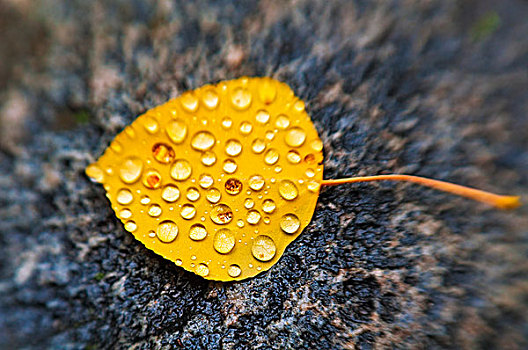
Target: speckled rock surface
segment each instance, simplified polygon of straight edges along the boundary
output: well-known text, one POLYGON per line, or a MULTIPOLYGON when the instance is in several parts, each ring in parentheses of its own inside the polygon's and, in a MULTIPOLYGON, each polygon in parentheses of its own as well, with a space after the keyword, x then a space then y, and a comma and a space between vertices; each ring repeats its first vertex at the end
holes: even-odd
POLYGON ((100 186, 89 182, 82 170, 99 156, 117 132, 145 110, 202 84, 242 76, 272 76, 288 83, 303 98, 324 142, 326 178, 379 173, 386 170, 433 177, 501 192, 528 196, 528 3, 520 0, 451 1, 441 0, 362 1, 228 2, 3 0, 0 11, 0 348, 38 349, 159 348, 212 349, 308 349, 459 348, 524 349, 528 347, 528 221, 526 208, 507 213, 412 185, 390 184, 344 186, 323 191, 312 223, 270 272, 240 283, 211 283, 180 269, 143 247, 116 220, 100 186))

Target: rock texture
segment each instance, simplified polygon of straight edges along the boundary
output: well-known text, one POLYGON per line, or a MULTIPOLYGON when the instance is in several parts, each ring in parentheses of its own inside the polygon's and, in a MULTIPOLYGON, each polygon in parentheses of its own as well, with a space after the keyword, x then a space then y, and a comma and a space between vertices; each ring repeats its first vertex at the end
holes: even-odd
POLYGON ((528 209, 507 213, 412 185, 390 184, 343 186, 322 192, 313 221, 270 272, 240 283, 210 283, 157 256, 132 238, 115 218, 100 186, 89 182, 82 170, 100 155, 114 135, 145 110, 202 84, 246 75, 275 77, 288 83, 305 102, 324 142, 326 178, 392 172, 403 172, 443 179, 499 192, 528 196, 528 3, 520 0, 494 0, 264 1, 165 1, 4 0, 0 5, 0 348, 96 349, 101 348, 166 349, 291 349, 456 348, 524 349, 528 347, 528 209))

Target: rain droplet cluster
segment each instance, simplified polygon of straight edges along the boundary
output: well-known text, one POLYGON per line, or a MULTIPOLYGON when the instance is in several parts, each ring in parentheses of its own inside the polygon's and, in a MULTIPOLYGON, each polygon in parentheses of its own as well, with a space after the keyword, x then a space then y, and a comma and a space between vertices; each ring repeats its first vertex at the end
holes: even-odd
POLYGON ((291 89, 285 84, 269 78, 242 78, 186 92, 179 97, 146 112, 117 136, 100 159, 85 170, 92 180, 103 184, 107 195, 118 218, 124 223, 124 227, 149 248, 180 266, 205 278, 224 281, 251 277, 270 268, 280 257, 288 244, 296 238, 310 221, 314 211, 322 178, 322 144, 301 100, 295 97, 291 89))

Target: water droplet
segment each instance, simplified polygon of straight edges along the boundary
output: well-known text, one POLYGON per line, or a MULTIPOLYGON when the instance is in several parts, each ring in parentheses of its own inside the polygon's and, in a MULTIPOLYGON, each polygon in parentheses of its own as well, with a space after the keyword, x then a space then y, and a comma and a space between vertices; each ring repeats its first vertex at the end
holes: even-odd
POLYGON ((311 147, 315 152, 319 152, 323 149, 323 145, 322 141, 317 139, 318 140, 313 140, 310 145, 311 145, 311 147))
POLYGON ((243 135, 247 135, 250 134, 253 128, 252 124, 246 121, 245 121, 241 123, 240 127, 240 131, 243 135))
POLYGON ((181 95, 179 99, 181 102, 182 106, 186 111, 191 112, 195 112, 198 108, 198 99, 191 90, 190 92, 186 92, 181 95))
POLYGON ((258 154, 262 153, 265 149, 266 148, 266 144, 264 141, 264 140, 258 138, 254 140, 252 144, 252 148, 253 152, 258 154))
POLYGON ((126 205, 130 204, 133 200, 133 195, 131 191, 127 189, 122 189, 118 191, 116 199, 118 203, 122 205, 126 205))
POLYGON ((262 206, 262 210, 267 213, 271 213, 276 209, 276 205, 275 202, 271 199, 267 199, 263 201, 262 206))
POLYGON ((158 162, 166 164, 170 163, 174 160, 175 156, 175 153, 172 147, 166 144, 162 143, 157 143, 153 146, 152 150, 153 156, 158 162))
POLYGON ((189 162, 183 159, 180 159, 175 161, 171 168, 170 174, 173 179, 180 181, 186 180, 191 174, 192 170, 191 166, 189 162))
POLYGON ((305 105, 303 101, 301 100, 299 100, 295 102, 293 106, 294 110, 298 112, 303 112, 305 109, 305 105))
POLYGON ((233 92, 231 96, 231 101, 233 105, 236 109, 243 110, 247 108, 248 108, 251 103, 251 93, 247 90, 243 88, 236 88, 233 92))
POLYGON ((320 186, 320 184, 318 182, 314 181, 310 181, 307 185, 308 190, 312 192, 317 192, 319 190, 320 186))
POLYGON ((110 145, 110 147, 113 151, 117 153, 121 153, 122 151, 122 147, 120 143, 118 141, 114 140, 110 145))
POLYGON ((233 212, 231 208, 225 204, 216 204, 212 209, 210 215, 211 219, 214 223, 221 224, 226 224, 230 222, 233 218, 233 212))
POLYGON ((218 230, 214 237, 213 242, 214 249, 219 253, 224 254, 229 254, 234 247, 235 243, 235 237, 232 231, 228 229, 222 229, 218 230))
POLYGON ((207 235, 207 231, 205 227, 201 224, 195 224, 190 227, 189 236, 191 239, 197 241, 205 239, 207 235))
POLYGON ((296 186, 292 181, 288 180, 282 180, 279 185, 279 192, 281 196, 282 197, 286 200, 291 200, 295 199, 298 195, 298 190, 296 186))
POLYGON ((265 135, 266 139, 270 141, 272 141, 275 137, 275 133, 272 131, 267 131, 265 135))
POLYGON ((227 173, 231 174, 235 172, 237 168, 237 165, 235 161, 231 159, 226 159, 224 162, 223 166, 223 170, 227 173))
POLYGON ((275 149, 269 149, 266 153, 264 159, 266 164, 271 165, 275 164, 278 160, 279 158, 279 154, 277 150, 275 149))
POLYGON ((290 213, 285 215, 280 219, 280 226, 283 231, 289 234, 291 234, 296 233, 300 226, 300 221, 298 217, 294 214, 290 213))
POLYGON ((242 189, 243 186, 241 181, 232 177, 225 182, 225 189, 228 194, 232 195, 236 195, 240 193, 242 189))
POLYGON ((159 240, 166 243, 172 242, 177 236, 178 234, 178 228, 176 224, 172 221, 168 220, 162 222, 157 226, 156 230, 156 234, 159 240))
POLYGON ((213 204, 218 202, 221 198, 221 192, 216 188, 212 188, 210 189, 209 189, 206 195, 207 200, 213 204))
POLYGON ((243 228, 245 224, 243 220, 239 219, 237 222, 237 226, 240 228, 243 228))
POLYGON ((127 135, 128 136, 133 139, 134 137, 135 139, 136 135, 135 131, 132 126, 129 126, 124 130, 127 135))
POLYGON ((200 193, 198 189, 194 187, 191 187, 187 189, 187 193, 186 195, 187 199, 194 202, 195 201, 197 201, 200 197, 200 193))
POLYGON ((250 177, 248 181, 249 183, 249 187, 254 190, 256 191, 260 191, 264 186, 265 185, 265 181, 263 177, 260 175, 254 175, 250 177))
POLYGON ((260 261, 266 262, 272 260, 276 253, 276 247, 273 240, 269 236, 261 235, 255 238, 253 243, 252 250, 252 254, 254 258, 260 261))
POLYGON ((127 230, 129 232, 133 232, 137 230, 137 224, 133 221, 127 221, 124 226, 125 230, 127 230))
POLYGON ((237 140, 232 139, 227 141, 225 149, 226 154, 230 156, 237 156, 241 153, 242 149, 242 144, 237 140))
POLYGON ((240 276, 242 271, 241 272, 241 268, 238 265, 234 264, 233 264, 229 266, 227 271, 229 276, 233 278, 236 278, 240 276))
POLYGON ((212 166, 216 161, 216 157, 215 153, 211 151, 206 151, 208 152, 204 152, 201 157, 201 162, 206 166, 212 166))
POLYGON ((244 203, 244 207, 247 209, 250 209, 254 207, 255 203, 253 199, 251 198, 246 198, 244 203))
POLYGON ((280 173, 282 171, 282 167, 278 166, 274 168, 274 170, 276 173, 280 173))
POLYGON ((101 168, 94 164, 92 164, 87 167, 85 171, 90 180, 98 183, 102 183, 104 180, 104 173, 101 168))
POLYGON ((256 115, 255 118, 258 123, 265 124, 269 122, 270 118, 270 113, 265 110, 259 110, 256 115))
POLYGON ((216 140, 213 134, 207 131, 201 131, 197 133, 196 133, 192 139, 191 142, 191 146, 196 150, 201 151, 205 151, 211 149, 214 145, 216 140))
POLYGON ((275 122, 275 126, 280 129, 284 129, 288 128, 290 124, 290 120, 289 119, 286 115, 282 114, 278 116, 275 122))
POLYGON ((119 215, 121 219, 128 219, 132 216, 132 212, 128 209, 124 209, 120 211, 119 215))
POLYGON ((315 157, 314 155, 310 153, 305 156, 304 161, 309 164, 311 164, 315 162, 315 157))
POLYGON ((119 168, 120 176, 122 181, 128 184, 133 183, 137 181, 141 175, 143 168, 143 163, 140 158, 132 156, 125 159, 121 164, 119 168))
POLYGON ((151 239, 152 238, 156 237, 156 235, 155 231, 149 231, 148 235, 151 239))
POLYGON ((297 164, 300 163, 301 159, 301 157, 297 151, 293 150, 292 150, 288 152, 286 157, 289 162, 293 164, 297 164))
POLYGON ((182 264, 182 260, 181 259, 177 259, 176 261, 175 259, 175 263, 177 266, 181 266, 182 264))
POLYGON ((170 203, 175 202, 180 196, 180 192, 179 188, 175 185, 170 185, 165 186, 163 190, 161 195, 162 199, 170 203))
POLYGON ((261 215, 257 210, 251 210, 247 213, 246 220, 249 224, 256 225, 260 221, 261 215))
POLYGON ((160 173, 156 170, 151 170, 145 171, 145 174, 143 178, 143 185, 148 188, 151 189, 155 189, 160 187, 161 183, 161 177, 160 173))
POLYGON ((224 117, 222 120, 222 126, 226 129, 227 129, 231 128, 232 124, 232 119, 228 117, 224 117))
POLYGON ((271 80, 266 79, 260 84, 259 85, 259 90, 258 88, 260 100, 265 104, 269 104, 273 102, 275 99, 277 94, 277 90, 275 85, 274 84, 271 80))
POLYGON ((306 170, 305 175, 310 178, 314 177, 315 175, 315 171, 312 169, 310 168, 306 170))
POLYGON ((142 205, 146 205, 149 204, 151 200, 150 199, 147 195, 145 195, 141 197, 140 202, 142 205))
POLYGON ((196 208, 191 204, 185 204, 181 207, 181 211, 180 213, 183 218, 188 220, 194 218, 194 217, 196 214, 196 208))
POLYGON ((218 94, 212 89, 209 89, 203 93, 202 97, 202 101, 206 108, 212 110, 216 108, 218 106, 219 100, 218 94))
POLYGON ((145 116, 144 118, 143 116, 143 126, 145 127, 146 131, 152 134, 156 133, 157 132, 159 128, 159 124, 158 123, 153 117, 149 116, 145 116))
POLYGON ((269 224, 270 222, 270 217, 266 216, 263 218, 263 220, 265 224, 269 224))
POLYGON ((305 141, 306 137, 306 134, 303 129, 302 129, 298 127, 294 127, 290 129, 286 132, 285 139, 286 144, 292 147, 298 147, 302 145, 305 141))
POLYGON ((198 265, 195 269, 195 273, 200 276, 205 277, 209 275, 209 270, 208 266, 202 263, 203 264, 198 264, 198 265))
POLYGON ((187 134, 187 126, 183 121, 179 120, 171 120, 167 125, 166 129, 166 133, 170 140, 175 143, 178 144, 182 143, 185 139, 187 134))
POLYGON ((162 208, 157 204, 152 204, 148 209, 148 215, 153 216, 151 217, 156 217, 160 216, 162 212, 162 208))
POLYGON ((211 175, 207 174, 201 174, 199 180, 199 184, 202 188, 206 189, 213 185, 214 181, 214 179, 211 175))

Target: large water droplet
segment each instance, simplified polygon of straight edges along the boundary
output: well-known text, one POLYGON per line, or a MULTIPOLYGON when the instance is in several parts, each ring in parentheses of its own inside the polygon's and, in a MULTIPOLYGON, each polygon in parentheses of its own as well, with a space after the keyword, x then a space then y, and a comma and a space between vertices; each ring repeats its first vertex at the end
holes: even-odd
POLYGON ((229 266, 227 271, 229 276, 235 278, 239 277, 240 276, 242 271, 239 265, 233 264, 229 266))
POLYGON ((261 215, 257 210, 251 210, 247 213, 246 220, 249 224, 256 225, 260 221, 261 215))
POLYGON ((278 160, 279 158, 279 154, 277 150, 275 149, 269 149, 266 153, 264 159, 266 164, 271 165, 275 164, 278 160))
POLYGON ((278 116, 275 122, 275 126, 280 129, 284 129, 288 128, 290 124, 290 120, 289 119, 286 115, 282 114, 278 116))
POLYGON ((201 174, 199 178, 199 184, 202 188, 206 189, 212 186, 214 182, 214 178, 211 175, 207 174, 201 174))
POLYGON ((201 131, 197 133, 196 133, 192 139, 191 144, 192 147, 196 150, 201 151, 205 151, 211 149, 214 145, 216 140, 213 134, 207 131, 201 131))
POLYGON ((240 131, 243 135, 247 135, 250 134, 253 128, 252 124, 246 121, 245 121, 241 123, 240 127, 240 131))
POLYGON ((291 234, 296 233, 300 226, 300 221, 298 217, 294 214, 290 213, 285 215, 280 219, 280 226, 283 231, 289 234, 291 234))
POLYGON ((260 100, 265 104, 269 104, 273 102, 275 99, 277 94, 277 90, 275 85, 274 84, 271 80, 265 79, 259 85, 258 91, 260 100))
POLYGON ((219 100, 218 94, 212 89, 209 89, 203 93, 202 97, 202 101, 206 108, 212 110, 216 108, 218 106, 219 100))
POLYGON ((171 168, 171 170, 170 174, 173 179, 180 181, 186 180, 191 175, 192 171, 191 165, 188 161, 183 159, 180 159, 175 161, 171 168))
POLYGON ((197 241, 205 239, 207 235, 207 231, 205 227, 201 224, 195 224, 190 227, 189 236, 191 239, 197 241))
POLYGON ((131 191, 127 189, 122 189, 118 191, 116 199, 118 203, 122 205, 126 205, 130 204, 133 200, 133 195, 131 191))
POLYGON ((194 187, 191 187, 187 189, 187 194, 186 196, 188 200, 193 201, 193 202, 198 200, 200 197, 200 193, 198 189, 194 187))
POLYGON ((250 177, 248 181, 249 185, 250 188, 256 191, 259 191, 264 187, 265 183, 264 177, 263 177, 260 175, 254 175, 250 177))
POLYGON ((206 166, 211 166, 215 164, 216 160, 216 156, 214 152, 210 151, 207 151, 202 154, 201 159, 202 164, 203 164, 206 166))
POLYGON ((157 132, 159 128, 159 125, 157 121, 151 116, 147 116, 143 117, 143 125, 147 132, 153 134, 157 132))
POLYGON ((140 158, 132 156, 131 157, 125 158, 119 167, 119 171, 120 177, 122 181, 128 184, 133 183, 137 181, 141 175, 143 168, 143 163, 140 158))
POLYGON ((160 216, 162 212, 162 207, 157 204, 152 204, 148 209, 148 215, 153 216, 151 217, 156 217, 160 216))
POLYGON ((259 110, 256 115, 255 118, 258 123, 265 124, 269 122, 270 118, 270 113, 265 110, 259 110))
POLYGON ((242 189, 243 185, 241 181, 235 178, 229 178, 225 183, 225 189, 228 194, 232 195, 236 195, 240 193, 242 189))
POLYGON ((164 187, 164 188, 161 195, 162 199, 170 203, 175 202, 180 196, 180 191, 176 185, 168 185, 164 187))
POLYGON ((179 120, 172 120, 167 124, 166 131, 167 135, 171 141, 177 144, 178 144, 182 143, 185 139, 187 134, 187 126, 183 121, 179 120))
POLYGON ((148 188, 151 189, 155 189, 160 187, 161 183, 161 176, 159 172, 156 170, 152 169, 146 171, 143 178, 143 185, 148 188))
POLYGON ((127 230, 129 232, 133 232, 137 230, 137 224, 133 221, 127 221, 124 226, 125 230, 127 230))
POLYGON ((199 263, 195 269, 195 273, 200 276, 205 277, 209 275, 209 270, 208 266, 202 263, 200 265, 199 263))
POLYGON ((98 166, 94 164, 92 164, 87 167, 85 171, 88 177, 93 181, 98 183, 102 183, 104 180, 104 173, 102 169, 98 166))
POLYGON ((233 105, 236 109, 243 110, 247 108, 248 108, 251 103, 251 93, 247 90, 243 88, 236 88, 233 92, 231 96, 231 101, 233 105))
POLYGON ((196 214, 196 208, 191 204, 184 204, 181 209, 181 211, 180 213, 183 218, 189 220, 193 218, 196 214))
POLYGON ((233 212, 231 208, 225 204, 216 204, 212 209, 210 213, 211 220, 215 223, 220 224, 226 224, 232 221, 233 217, 233 212))
POLYGON ((176 224, 172 221, 168 220, 162 222, 157 226, 156 233, 157 236, 160 241, 167 243, 171 242, 177 237, 178 233, 178 228, 176 224))
POLYGON ((179 99, 181 102, 182 106, 186 111, 191 112, 195 112, 198 108, 198 99, 194 94, 194 93, 190 91, 191 92, 186 92, 181 95, 179 99))
POLYGON ((252 247, 252 254, 254 258, 260 261, 266 262, 272 260, 276 253, 276 247, 274 242, 271 237, 263 235, 255 237, 252 247))
POLYGON ((271 199, 267 199, 263 201, 262 206, 262 210, 267 213, 271 213, 276 209, 276 205, 275 202, 271 199))
POLYGON ((300 154, 296 151, 294 150, 292 150, 288 152, 286 157, 289 162, 293 164, 297 164, 300 163, 301 159, 301 158, 300 154))
POLYGON ((231 159, 226 159, 224 162, 223 166, 223 170, 227 173, 231 174, 235 172, 237 168, 237 165, 235 161, 231 159))
POLYGON ((221 192, 216 188, 212 188, 207 191, 206 197, 209 202, 213 203, 213 204, 218 202, 221 198, 221 192))
POLYGON ((303 129, 302 129, 298 127, 294 127, 290 129, 286 132, 285 139, 286 144, 292 147, 298 147, 302 145, 305 141, 306 137, 306 134, 303 129))
POLYGON ((228 140, 225 147, 225 151, 227 155, 232 156, 237 156, 241 153, 242 149, 242 145, 238 140, 232 139, 230 140, 228 140))
POLYGON ((173 161, 175 157, 175 153, 172 147, 164 143, 157 143, 153 146, 152 151, 153 155, 156 160, 161 163, 167 164, 172 162, 173 161))
POLYGON ((266 147, 266 143, 262 139, 258 138, 254 140, 252 144, 252 148, 253 152, 259 154, 263 152, 264 151, 266 147))
POLYGON ((235 244, 235 236, 231 230, 227 229, 218 230, 214 237, 213 242, 214 249, 219 253, 224 254, 228 254, 234 248, 235 244))
POLYGON ((298 190, 296 186, 292 181, 288 180, 282 180, 279 185, 279 192, 282 198, 286 200, 291 200, 295 199, 298 195, 298 190))

